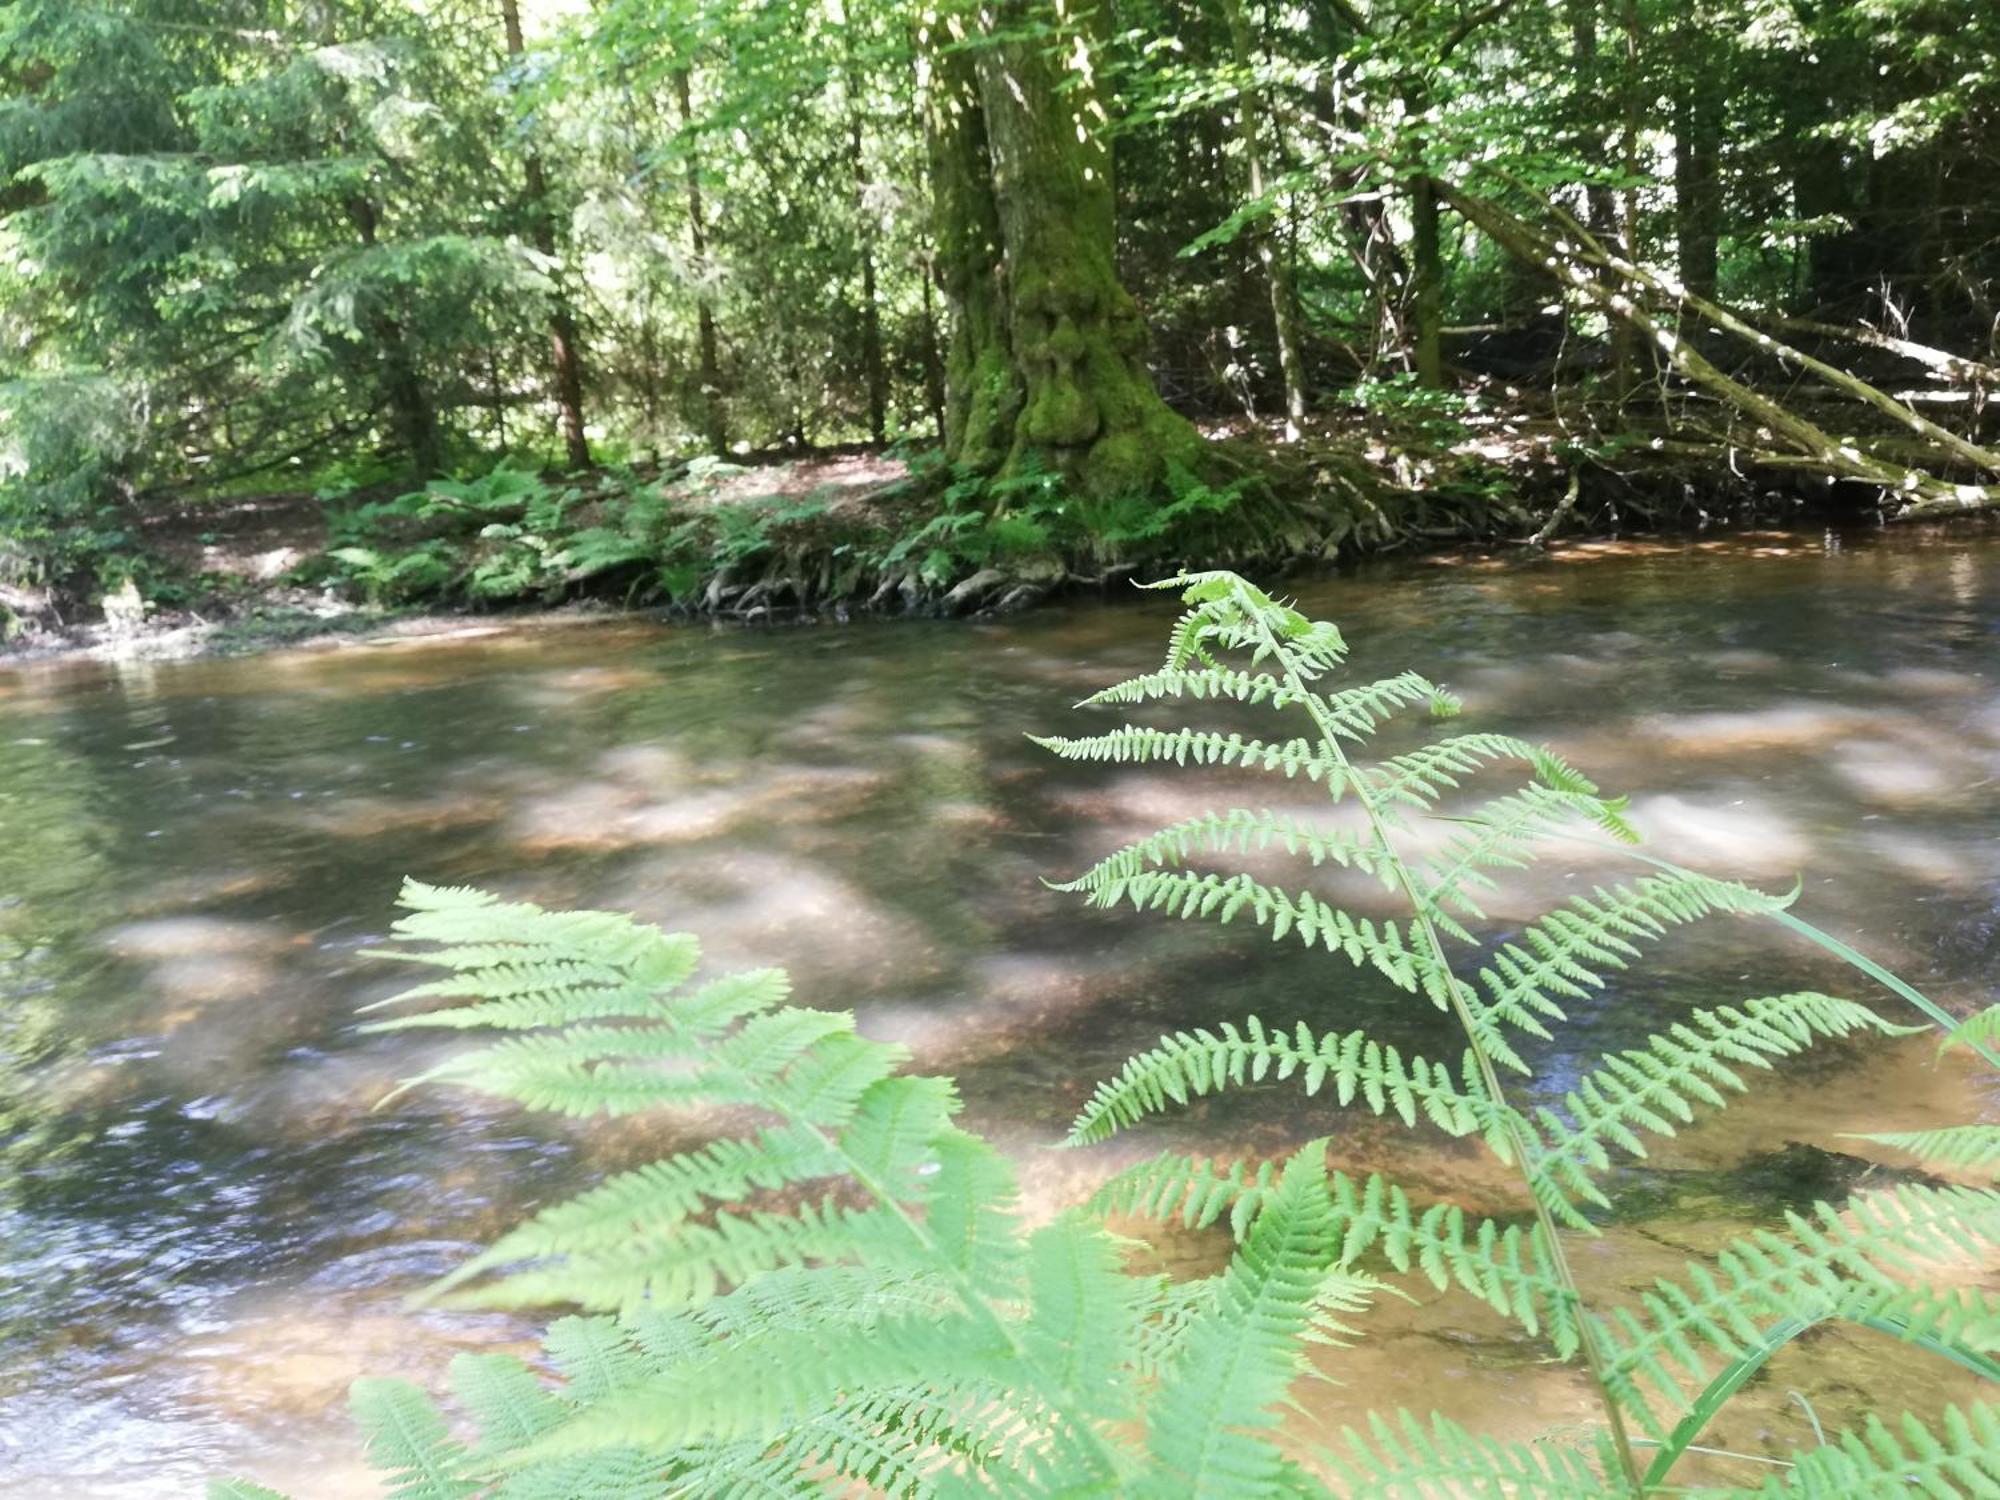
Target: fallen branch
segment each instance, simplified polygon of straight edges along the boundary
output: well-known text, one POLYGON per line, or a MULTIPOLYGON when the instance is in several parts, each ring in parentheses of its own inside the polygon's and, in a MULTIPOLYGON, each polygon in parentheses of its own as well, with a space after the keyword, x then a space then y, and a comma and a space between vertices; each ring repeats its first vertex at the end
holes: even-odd
POLYGON ((1544 204, 1552 218, 1563 225, 1563 239, 1552 238, 1492 200, 1447 183, 1441 187, 1447 202, 1509 254, 1549 273, 1596 308, 1634 328, 1655 345, 1677 373, 1759 424, 1761 439, 1776 438, 1798 450, 1812 468, 1876 486, 1898 499, 1898 518, 1932 517, 2000 506, 2000 483, 1955 483, 1864 450, 1852 439, 1835 437, 1819 425, 1722 371, 1646 307, 1651 298, 1690 310, 1708 322, 1820 376, 1841 392, 1893 418, 1900 426, 1976 469, 2000 477, 2000 456, 1938 425, 1855 377, 1763 334, 1734 314, 1608 252, 1558 206, 1544 204))

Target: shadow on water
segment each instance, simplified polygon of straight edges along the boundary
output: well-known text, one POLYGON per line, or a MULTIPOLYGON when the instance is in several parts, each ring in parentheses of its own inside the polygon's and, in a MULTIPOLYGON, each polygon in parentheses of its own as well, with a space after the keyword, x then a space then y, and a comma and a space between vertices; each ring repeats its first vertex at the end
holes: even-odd
MULTIPOLYGON (((787 964, 809 1003, 857 1008, 864 1027, 960 1078, 970 1117, 1029 1163, 1030 1210, 1046 1214, 1126 1163, 1170 1147, 1243 1157, 1330 1132, 1337 1160, 1494 1213, 1519 1208, 1512 1184, 1475 1150, 1265 1088, 1208 1103, 1088 1153, 1051 1149, 1094 1084, 1163 1031, 1231 1015, 1371 1031, 1431 1056, 1451 1045, 1442 1020, 1342 965, 1245 933, 1086 910, 1042 887, 1126 838, 1216 801, 1311 808, 1311 788, 1144 767, 1064 767, 1024 739, 1091 723, 1067 704, 1153 659, 1172 605, 1156 600, 993 623, 748 631, 615 625, 157 667, 39 667, 0 677, 0 1274, 0 1483, 39 1496, 160 1494, 234 1467, 315 1496, 365 1493, 339 1407, 347 1380, 366 1369, 435 1381, 453 1349, 513 1344, 529 1331, 510 1319, 411 1314, 402 1295, 536 1204, 650 1148, 645 1125, 579 1131, 433 1093, 373 1108, 437 1043, 356 1034, 355 1009, 398 983, 359 951, 380 939, 405 872, 563 904, 612 906, 700 935, 715 965, 787 964)), ((1464 692, 1472 722, 1552 740, 1607 786, 1632 789, 1635 815, 1667 856, 1779 884, 1807 871, 1806 908, 1959 1009, 1983 1003, 1997 943, 2000 543, 1965 537, 1856 546, 1777 536, 1702 548, 1589 549, 1506 569, 1473 558, 1309 585, 1303 604, 1343 622, 1365 673, 1417 666, 1464 692)), ((1779 1072, 1717 1127, 1697 1126, 1618 1179, 1613 1233, 1578 1252, 1586 1281, 1628 1289, 1818 1190, 1789 1143, 1977 1117, 1995 1102, 1920 1040, 1873 1053, 1833 1046, 1779 1072)), ((1574 1378, 1477 1306, 1426 1296, 1386 1311, 1326 1413, 1399 1398, 1522 1435, 1587 1414, 1574 1378)), ((1717 924, 1589 1006, 1540 1066, 1547 1091, 1689 1007, 1809 985, 1853 988, 1815 954, 1717 924)), ((1493 907, 1496 935, 1609 872, 1581 848, 1493 907)), ((1166 1236, 1165 1264, 1212 1264, 1213 1236, 1166 1236)), ((1781 1373, 1837 1415, 1845 1398, 1808 1364, 1781 1373)), ((1747 1445, 1795 1441, 1805 1418, 1775 1412, 1747 1445)), ((1901 1350, 1843 1352, 1894 1374, 1901 1350)))

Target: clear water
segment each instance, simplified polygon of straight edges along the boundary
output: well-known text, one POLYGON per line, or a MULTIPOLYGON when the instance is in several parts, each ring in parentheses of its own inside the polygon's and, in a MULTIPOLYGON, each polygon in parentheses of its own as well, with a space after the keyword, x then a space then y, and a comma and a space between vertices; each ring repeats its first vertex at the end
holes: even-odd
MULTIPOLYGON (((396 989, 398 975, 360 952, 381 938, 405 873, 559 903, 617 907, 701 936, 716 965, 788 964, 810 1003, 858 1008, 865 1030, 909 1042, 923 1067, 959 1076, 972 1120, 1020 1154, 1036 1212, 1070 1200, 1117 1167, 1172 1145, 1238 1157, 1330 1132, 1336 1159, 1487 1210, 1515 1204, 1509 1183, 1475 1152, 1272 1089, 1204 1107, 1089 1153, 1049 1149, 1092 1084, 1165 1029, 1226 1014, 1356 1025, 1436 1053, 1440 1021, 1343 967, 1237 932, 1085 910, 1041 886, 1127 837, 1216 801, 1308 807, 1310 788, 1150 768, 1060 766, 1024 738, 1105 725, 1069 704, 1155 657, 1172 604, 1152 599, 991 622, 750 629, 611 624, 491 629, 468 637, 158 666, 48 665, 0 671, 0 1490, 47 1497, 180 1495, 227 1471, 318 1497, 367 1494, 341 1408, 353 1375, 398 1372, 435 1384, 454 1349, 521 1346, 531 1330, 506 1318, 411 1313, 403 1296, 536 1204, 652 1147, 644 1122, 577 1131, 435 1092, 374 1107, 437 1043, 358 1034, 357 1008, 396 989)), ((1668 856, 1783 885, 1804 871, 1803 910, 1962 1010, 1991 999, 2000 862, 2000 538, 1966 531, 1865 540, 1780 535, 1690 546, 1580 548, 1528 566, 1466 557, 1304 585, 1303 603, 1346 627, 1363 672, 1417 666, 1465 693, 1469 723, 1548 738, 1615 789, 1668 856)), ((1784 1070, 1717 1128, 1693 1129, 1619 1180, 1620 1221, 1578 1258, 1594 1288, 1633 1288, 1719 1238, 1826 1189, 1773 1157, 1792 1140, 1853 1152, 1838 1134, 1996 1116, 1991 1083, 1918 1041, 1870 1053, 1834 1046, 1784 1070)), ((1342 1421, 1372 1402, 1441 1405, 1479 1426, 1527 1434, 1587 1415, 1580 1386, 1482 1309, 1428 1295, 1389 1311, 1316 1405, 1342 1421)), ((1543 1067, 1547 1088, 1689 1005, 1851 980, 1770 935, 1721 924, 1593 1005, 1543 1067)), ((1868 1407, 1879 1378, 1919 1411, 1967 1391, 1892 1347, 1835 1336, 1784 1357, 1770 1399, 1711 1442, 1777 1453, 1809 1433, 1786 1388, 1810 1391, 1823 1421, 1868 1407)), ((1500 924, 1609 873, 1582 850, 1493 912, 1500 924)), ((1168 1264, 1210 1263, 1215 1243, 1168 1237, 1168 1264)))

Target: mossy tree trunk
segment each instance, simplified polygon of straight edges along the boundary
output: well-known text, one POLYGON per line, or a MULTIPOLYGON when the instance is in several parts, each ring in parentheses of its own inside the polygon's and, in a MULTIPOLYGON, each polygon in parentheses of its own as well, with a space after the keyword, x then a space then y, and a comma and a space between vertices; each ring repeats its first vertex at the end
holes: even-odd
POLYGON ((1169 462, 1195 462, 1202 440, 1158 395, 1144 360, 1145 324, 1116 272, 1112 159, 1092 72, 1097 37, 1061 0, 1004 0, 971 17, 933 12, 928 21, 930 134, 940 282, 951 313, 946 404, 946 456, 964 468, 1001 477, 1032 472, 1054 473, 1086 495, 1100 498, 1162 493, 1169 462))

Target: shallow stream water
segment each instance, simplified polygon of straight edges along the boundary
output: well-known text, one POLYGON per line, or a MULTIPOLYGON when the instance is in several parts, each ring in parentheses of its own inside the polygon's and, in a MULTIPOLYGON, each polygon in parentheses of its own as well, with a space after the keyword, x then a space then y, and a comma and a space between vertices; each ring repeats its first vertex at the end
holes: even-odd
MULTIPOLYGON (((1109 726, 1073 700, 1154 660, 1173 605, 1154 599, 993 621, 748 629, 620 623, 478 629, 461 637, 166 665, 47 664, 0 671, 0 1492, 57 1499, 195 1494, 206 1477, 237 1471, 305 1497, 370 1495, 342 1410, 348 1380, 399 1372, 437 1386, 455 1349, 519 1346, 530 1330, 506 1318, 410 1312, 403 1297, 536 1205, 656 1146, 643 1122, 578 1131, 440 1092, 378 1100, 436 1053, 432 1039, 360 1034, 355 1013, 401 977, 360 951, 381 941, 405 873, 559 904, 616 907, 700 936, 714 965, 787 964, 806 1003, 845 1008, 961 1083, 970 1119, 1021 1157, 1032 1210, 1047 1213, 1120 1167, 1171 1146, 1238 1158, 1330 1132, 1337 1165, 1393 1172, 1415 1191, 1501 1212, 1516 1205, 1507 1180, 1473 1150, 1270 1088, 1197 1109, 1086 1153, 1051 1149, 1090 1087, 1166 1029, 1228 1017, 1357 1026, 1435 1055, 1449 1038, 1438 1018, 1330 961, 1235 930, 1085 909, 1042 886, 1130 837, 1210 804, 1310 808, 1312 787, 1158 768, 1059 765, 1024 737, 1109 726)), ((1632 791, 1634 817, 1665 856, 1782 887, 1804 876, 1800 909, 1962 1012, 1991 1001, 2000 920, 2000 536, 1949 532, 1849 540, 1814 534, 1579 548, 1527 565, 1460 557, 1306 584, 1303 606, 1340 620, 1366 674, 1416 667, 1464 694, 1467 725, 1548 738, 1607 787, 1632 791)), ((1864 1151, 1841 1133, 2000 1118, 1994 1083, 1917 1041, 1820 1048, 1618 1178, 1611 1232, 1576 1252, 1590 1288, 1632 1290, 1733 1233, 1840 1190, 1858 1167, 1791 1148, 1864 1151)), ((1482 1429, 1528 1436, 1588 1419, 1582 1385, 1480 1306, 1428 1293, 1384 1311, 1311 1404, 1337 1422, 1377 1404, 1440 1407, 1482 1429)), ((1546 1091, 1688 1007, 1813 986, 1864 994, 1814 953, 1736 922, 1706 926, 1584 1008, 1541 1067, 1546 1091)), ((1972 1388, 1871 1335, 1825 1335, 1785 1353, 1754 1400, 1708 1435, 1714 1445, 1774 1455, 1884 1398, 1926 1412, 1972 1388)), ((1615 872, 1578 849, 1490 908, 1501 927, 1615 872)), ((1169 1265, 1214 1264, 1213 1236, 1165 1236, 1169 1265)))

